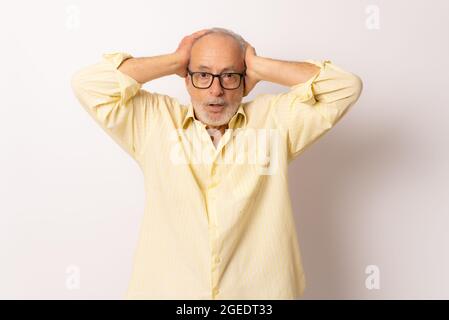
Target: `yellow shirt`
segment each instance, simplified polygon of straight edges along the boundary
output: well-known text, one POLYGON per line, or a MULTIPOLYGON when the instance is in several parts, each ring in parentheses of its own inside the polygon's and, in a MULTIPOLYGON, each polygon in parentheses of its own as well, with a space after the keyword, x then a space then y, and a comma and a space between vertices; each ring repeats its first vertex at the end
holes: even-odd
POLYGON ((250 101, 241 104, 216 148, 204 126, 194 115, 192 104, 182 105, 175 98, 141 89, 141 84, 118 70, 118 66, 131 54, 117 52, 103 55, 103 61, 80 70, 72 76, 72 87, 80 103, 103 129, 137 162, 144 175, 146 204, 137 247, 134 253, 133 271, 125 299, 294 299, 301 296, 305 288, 305 278, 288 189, 288 164, 308 146, 335 125, 355 102, 362 91, 362 83, 359 77, 336 66, 329 61, 306 60, 320 67, 320 72, 308 81, 291 87, 288 92, 279 94, 263 94, 250 101))

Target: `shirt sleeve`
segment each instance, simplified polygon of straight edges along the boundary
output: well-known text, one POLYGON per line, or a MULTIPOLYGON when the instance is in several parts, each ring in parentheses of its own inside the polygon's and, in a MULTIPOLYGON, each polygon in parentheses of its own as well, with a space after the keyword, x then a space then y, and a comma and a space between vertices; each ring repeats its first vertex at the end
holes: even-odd
POLYGON ((320 71, 306 82, 292 86, 288 92, 276 95, 272 98, 272 106, 278 118, 279 124, 287 133, 288 155, 290 161, 296 157, 308 146, 318 139, 326 132, 333 127, 358 99, 362 90, 362 82, 359 77, 338 67, 328 60, 323 62, 311 60, 305 60, 320 67, 320 71))
POLYGON ((148 131, 150 108, 154 105, 152 99, 156 99, 150 93, 141 89, 141 84, 131 77, 118 70, 118 68, 123 61, 132 57, 130 54, 118 52, 114 53, 104 54, 102 61, 93 65, 83 68, 75 73, 72 77, 71 84, 76 97, 84 108, 94 119, 123 149, 139 162, 139 158, 143 151, 146 138, 145 136, 148 131))

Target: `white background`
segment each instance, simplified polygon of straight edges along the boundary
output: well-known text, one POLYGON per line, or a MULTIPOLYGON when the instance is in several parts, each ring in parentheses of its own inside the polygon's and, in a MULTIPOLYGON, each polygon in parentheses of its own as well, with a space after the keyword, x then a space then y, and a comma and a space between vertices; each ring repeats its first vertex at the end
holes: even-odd
MULTIPOLYGON (((127 287, 144 205, 142 175, 136 163, 96 125, 75 99, 70 87, 70 77, 79 68, 99 61, 105 52, 124 51, 139 57, 172 53, 183 36, 204 28, 217 26, 231 29, 240 34, 255 47, 258 55, 287 60, 325 59, 360 76, 364 84, 362 96, 352 110, 327 134, 297 159, 290 167, 291 193, 307 281, 305 299, 332 299, 449 298, 449 204, 449 116, 448 61, 449 1, 388 1, 384 0, 308 1, 87 1, 12 1, 3 4, 0 17, 1 55, 0 88, 0 299, 121 299, 127 287), (378 266, 380 273, 380 289, 369 290, 365 284, 368 265, 378 266), (79 272, 79 287, 67 285, 74 275, 71 265, 79 272)), ((172 95, 187 104, 189 98, 182 78, 171 76, 144 85, 145 89, 172 95)), ((278 93, 288 89, 271 83, 259 83, 246 101, 262 93, 278 93)))

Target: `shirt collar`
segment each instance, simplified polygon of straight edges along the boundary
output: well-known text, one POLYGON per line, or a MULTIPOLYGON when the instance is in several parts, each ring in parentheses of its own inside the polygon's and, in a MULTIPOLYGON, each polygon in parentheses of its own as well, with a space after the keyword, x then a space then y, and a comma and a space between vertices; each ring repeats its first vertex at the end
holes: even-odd
MULTIPOLYGON (((229 122, 229 127, 232 128, 234 127, 236 122, 238 119, 238 117, 242 117, 244 122, 244 126, 248 125, 247 124, 247 116, 244 110, 243 105, 241 102, 236 113, 231 119, 229 122)), ((182 128, 185 129, 191 120, 199 120, 195 117, 192 103, 189 103, 187 113, 182 123, 182 128)))

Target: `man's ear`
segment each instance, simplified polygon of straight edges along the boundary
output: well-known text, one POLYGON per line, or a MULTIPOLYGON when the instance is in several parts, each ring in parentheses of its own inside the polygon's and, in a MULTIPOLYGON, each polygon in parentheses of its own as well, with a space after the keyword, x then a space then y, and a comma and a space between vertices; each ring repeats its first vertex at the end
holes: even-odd
POLYGON ((191 92, 191 89, 189 76, 188 74, 185 78, 185 85, 186 89, 190 96, 191 92))

